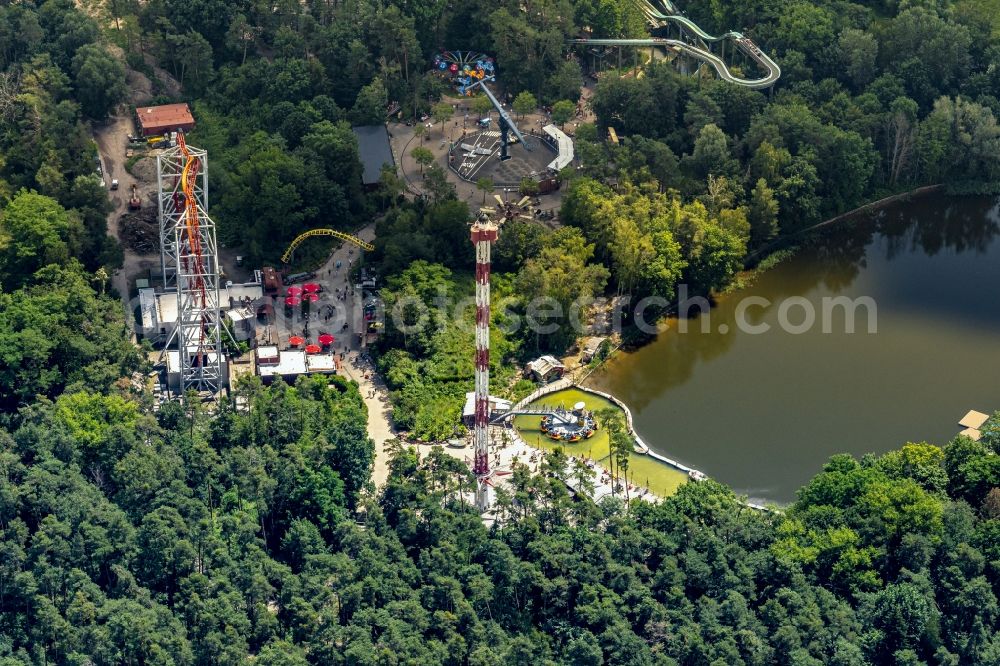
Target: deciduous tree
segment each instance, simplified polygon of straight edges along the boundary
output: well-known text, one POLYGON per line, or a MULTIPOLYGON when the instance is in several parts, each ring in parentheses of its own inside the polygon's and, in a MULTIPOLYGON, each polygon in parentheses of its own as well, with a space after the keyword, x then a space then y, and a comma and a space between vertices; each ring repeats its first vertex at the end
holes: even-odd
POLYGON ((775 238, 779 234, 778 219, 779 205, 774 192, 769 186, 765 179, 759 178, 752 191, 748 209, 748 217, 750 224, 750 246, 756 248, 763 246, 775 238))
POLYGON ((83 111, 91 118, 101 120, 114 111, 115 107, 126 99, 128 91, 125 82, 125 70, 123 64, 97 44, 87 44, 79 49, 73 58, 74 86, 83 111))
POLYGON ((11 291, 31 282, 36 271, 50 264, 64 265, 78 251, 82 229, 78 219, 60 206, 54 199, 36 193, 22 190, 0 213, 0 282, 6 290, 11 291))
POLYGON ((433 163, 434 159, 433 153, 429 149, 419 146, 411 149, 410 154, 420 167, 420 172, 422 176, 424 172, 424 167, 428 166, 433 163))
POLYGON ((521 117, 532 112, 537 108, 538 104, 537 100, 531 92, 527 91, 521 91, 515 98, 512 104, 513 110, 521 117))
POLYGON ((487 194, 493 193, 494 185, 492 178, 486 177, 477 178, 476 185, 477 189, 483 192, 483 205, 485 205, 487 194))
POLYGON ((552 121, 559 125, 562 128, 569 119, 572 118, 575 112, 575 107, 574 103, 568 100, 556 101, 552 108, 552 114, 551 112, 552 121))

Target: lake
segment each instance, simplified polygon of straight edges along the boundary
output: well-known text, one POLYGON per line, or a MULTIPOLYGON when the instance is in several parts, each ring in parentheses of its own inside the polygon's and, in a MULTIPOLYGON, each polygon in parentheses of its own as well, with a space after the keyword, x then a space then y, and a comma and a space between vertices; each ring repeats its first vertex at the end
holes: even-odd
POLYGON ((754 499, 788 502, 833 453, 883 453, 913 440, 945 445, 960 429, 956 422, 971 408, 990 413, 1000 404, 1000 211, 997 198, 930 195, 861 215, 812 235, 792 258, 759 275, 749 287, 719 298, 702 332, 701 316, 687 320, 684 334, 673 318, 652 342, 632 352, 618 354, 586 383, 612 393, 631 407, 636 430, 653 449, 700 470, 754 499), (824 298, 873 299, 877 332, 868 333, 868 310, 856 308, 855 333, 847 333, 844 309, 835 307, 824 317, 824 298), (810 307, 817 322, 806 330, 781 330, 782 321, 793 327, 803 324, 810 307), (766 307, 758 300, 739 305, 750 296, 767 299, 766 307))

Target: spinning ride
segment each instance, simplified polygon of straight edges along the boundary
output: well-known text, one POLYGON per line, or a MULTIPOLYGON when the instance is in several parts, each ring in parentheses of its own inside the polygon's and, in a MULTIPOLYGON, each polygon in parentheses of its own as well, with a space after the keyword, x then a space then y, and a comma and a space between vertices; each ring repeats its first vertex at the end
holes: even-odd
POLYGON ((571 410, 558 409, 551 413, 544 415, 541 421, 540 429, 548 438, 558 441, 575 442, 592 437, 599 427, 593 413, 585 409, 585 403, 578 401, 571 410))
POLYGON ((472 87, 476 82, 492 77, 495 73, 495 62, 493 58, 474 51, 444 51, 435 57, 433 66, 441 72, 451 77, 452 81, 460 95, 467 96, 472 95, 472 87))

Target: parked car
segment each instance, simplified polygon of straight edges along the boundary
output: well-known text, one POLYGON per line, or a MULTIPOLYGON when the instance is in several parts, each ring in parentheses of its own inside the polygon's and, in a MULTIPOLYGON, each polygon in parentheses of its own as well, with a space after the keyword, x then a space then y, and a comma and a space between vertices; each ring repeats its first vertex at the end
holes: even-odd
POLYGON ((113 190, 118 190, 119 188, 119 183, 118 179, 112 179, 110 189, 113 190))

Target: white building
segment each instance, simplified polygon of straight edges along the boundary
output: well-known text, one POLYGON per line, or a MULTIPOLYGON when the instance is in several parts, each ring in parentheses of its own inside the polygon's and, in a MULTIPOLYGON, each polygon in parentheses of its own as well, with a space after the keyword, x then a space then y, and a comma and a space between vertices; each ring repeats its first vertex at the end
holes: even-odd
MULTIPOLYGON (((180 353, 176 350, 168 350, 166 353, 166 361, 167 371, 166 375, 168 388, 172 394, 176 395, 180 390, 181 383, 180 362, 180 353)), ((228 386, 228 360, 223 354, 222 363, 222 374, 224 383, 228 386)), ((208 353, 209 363, 215 363, 215 353, 208 353)))
POLYGON ((226 311, 227 324, 232 332, 234 337, 238 341, 246 341, 256 338, 256 315, 253 306, 245 307, 233 308, 226 311))
MULTIPOLYGON (((505 413, 510 410, 513 402, 490 395, 488 398, 489 402, 489 415, 490 419, 505 413)), ((475 392, 467 392, 462 419, 467 426, 472 426, 475 418, 475 392)))
POLYGON ((294 383, 298 376, 306 374, 335 374, 337 368, 333 354, 307 354, 304 350, 292 349, 279 351, 278 346, 271 345, 258 347, 255 351, 255 357, 257 373, 265 383, 269 383, 277 377, 281 377, 286 383, 294 383))
MULTIPOLYGON (((253 340, 256 336, 256 306, 263 297, 263 290, 261 284, 257 282, 241 284, 228 283, 220 291, 220 309, 224 314, 226 323, 237 340, 253 340)), ((176 329, 178 316, 177 295, 174 291, 158 293, 152 288, 139 289, 139 296, 141 320, 141 335, 155 344, 166 344, 176 329)))
POLYGON ((223 309, 244 306, 249 306, 263 298, 263 287, 259 282, 243 283, 235 283, 227 282, 225 286, 220 289, 220 307, 223 309))
POLYGON ((157 306, 155 290, 153 288, 145 287, 138 290, 139 304, 140 332, 142 337, 154 341, 159 334, 159 319, 157 311, 157 306))
POLYGON ((264 346, 257 348, 255 355, 257 374, 261 376, 265 383, 269 383, 276 377, 280 377, 290 383, 294 382, 296 377, 306 372, 305 352, 301 350, 291 350, 279 351, 276 346, 264 346))
POLYGON ((552 162, 548 164, 548 168, 556 172, 561 170, 572 163, 574 156, 574 145, 572 139, 554 125, 550 124, 543 127, 543 131, 552 138, 557 147, 558 155, 552 162))
POLYGON ((165 344, 175 331, 177 323, 177 296, 175 292, 157 294, 153 288, 139 289, 139 296, 141 320, 140 332, 143 338, 150 340, 153 344, 165 344))
POLYGON ((315 354, 307 355, 306 359, 307 371, 311 374, 335 374, 337 369, 335 360, 333 354, 315 354))

